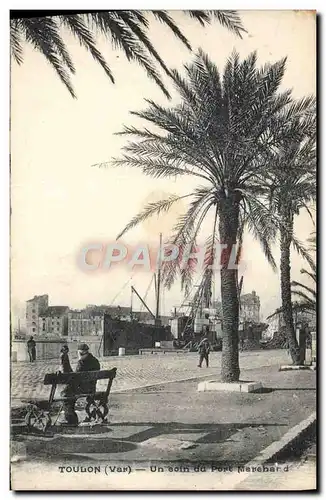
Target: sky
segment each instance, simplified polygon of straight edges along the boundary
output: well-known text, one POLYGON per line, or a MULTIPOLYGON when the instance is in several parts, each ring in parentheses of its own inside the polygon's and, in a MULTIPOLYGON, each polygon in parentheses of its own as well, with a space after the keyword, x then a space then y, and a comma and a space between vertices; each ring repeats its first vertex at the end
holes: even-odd
MULTIPOLYGON (((142 296, 146 293, 152 278, 150 272, 137 272, 130 283, 130 272, 123 266, 87 273, 78 267, 78 256, 83 245, 89 242, 109 243, 141 208, 149 202, 164 198, 172 193, 185 194, 198 185, 192 180, 181 181, 152 179, 131 168, 93 166, 119 156, 127 137, 114 135, 125 125, 141 125, 141 121, 129 112, 146 108, 145 97, 165 106, 169 101, 136 63, 128 63, 122 52, 113 49, 110 42, 102 36, 97 37, 98 45, 110 66, 116 81, 114 86, 101 68, 67 31, 63 35, 76 66, 76 74, 72 79, 77 96, 74 100, 44 58, 29 45, 24 45, 24 62, 20 67, 12 61, 11 80, 11 287, 14 320, 24 312, 25 301, 37 294, 49 293, 50 305, 66 305, 78 309, 88 304, 111 304, 130 305, 130 284, 134 285, 142 296)), ((242 22, 248 33, 240 40, 217 22, 204 29, 178 10, 171 14, 192 45, 194 53, 200 46, 222 71, 228 57, 235 48, 243 58, 256 49, 259 64, 276 61, 287 55, 287 68, 281 87, 292 88, 295 99, 315 92, 316 80, 315 58, 315 20, 313 15, 304 11, 240 11, 242 22)), ((260 297, 262 318, 274 311, 280 303, 279 273, 273 271, 265 259, 258 243, 247 234, 244 242, 243 293, 255 290, 260 297)), ((151 19, 150 38, 168 66, 182 70, 183 65, 191 61, 193 55, 161 24, 151 19)), ((167 236, 176 218, 187 206, 180 203, 174 211, 162 218, 156 218, 129 232, 123 240, 130 246, 144 241, 157 246, 160 231, 167 236)), ((171 290, 163 292, 161 312, 167 314, 182 303, 183 295, 177 282, 171 290)), ((294 222, 298 240, 305 241, 314 228, 307 213, 301 212, 294 222)), ((302 279, 300 269, 305 263, 293 252, 291 267, 293 279, 302 279)), ((154 309, 155 298, 153 286, 147 294, 148 305, 154 309)), ((172 94, 172 103, 178 101, 170 82, 161 75, 172 94)), ((215 298, 219 296, 219 281, 217 276, 215 298)), ((279 250, 274 248, 275 259, 279 261, 279 250)), ((140 307, 134 299, 135 310, 140 307)))

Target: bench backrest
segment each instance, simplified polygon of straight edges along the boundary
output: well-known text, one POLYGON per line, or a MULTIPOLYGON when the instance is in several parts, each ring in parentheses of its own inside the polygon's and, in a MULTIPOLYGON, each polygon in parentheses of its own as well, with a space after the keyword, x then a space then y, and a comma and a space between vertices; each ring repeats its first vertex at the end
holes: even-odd
POLYGON ((44 380, 44 385, 66 385, 70 384, 77 385, 84 382, 94 382, 98 380, 103 380, 108 379, 113 380, 116 375, 117 368, 113 368, 110 370, 106 370, 82 372, 60 373, 62 372, 54 373, 49 373, 45 375, 44 380))

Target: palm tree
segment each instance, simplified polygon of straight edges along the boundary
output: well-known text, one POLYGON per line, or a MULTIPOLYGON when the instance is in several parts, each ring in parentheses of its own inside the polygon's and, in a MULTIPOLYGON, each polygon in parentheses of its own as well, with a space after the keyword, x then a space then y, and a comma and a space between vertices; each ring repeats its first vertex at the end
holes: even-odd
MULTIPOLYGON (((194 191, 182 196, 172 195, 166 200, 150 204, 130 221, 117 238, 152 215, 167 211, 177 200, 189 198, 189 209, 177 220, 173 236, 169 241, 179 246, 181 253, 194 246, 204 220, 211 216, 213 222, 208 244, 214 245, 215 240, 221 242, 227 247, 222 253, 220 270, 223 323, 222 377, 223 381, 239 381, 238 330, 239 308, 237 270, 228 268, 228 258, 235 245, 241 246, 242 228, 247 227, 261 243, 264 252, 271 265, 276 268, 270 246, 275 240, 279 226, 278 218, 266 203, 266 188, 263 175, 268 165, 266 161, 271 144, 278 141, 277 134, 271 130, 277 130, 280 137, 278 124, 281 112, 291 111, 291 91, 278 92, 285 69, 285 59, 261 68, 256 68, 256 53, 251 54, 241 62, 237 53, 233 53, 227 62, 222 76, 208 57, 200 49, 192 64, 185 66, 186 79, 176 71, 172 72, 175 86, 181 97, 181 103, 170 108, 161 106, 152 101, 148 101, 148 110, 132 113, 150 124, 150 128, 125 127, 121 133, 137 138, 125 146, 123 156, 113 161, 115 165, 125 165, 142 170, 146 174, 158 178, 188 176, 198 179, 202 183, 194 191), (159 130, 154 132, 152 125, 159 130)), ((193 275, 193 269, 175 260, 175 265, 168 264, 165 269, 165 283, 169 287, 179 273, 181 276, 181 283, 186 292, 193 275)), ((203 274, 207 283, 211 280, 213 272, 207 265, 203 274)), ((300 247, 292 233, 292 240, 300 247)))
MULTIPOLYGON (((316 290, 317 282, 317 273, 316 264, 310 259, 309 262, 310 270, 302 269, 300 270, 301 274, 308 276, 313 282, 312 287, 296 281, 291 281, 291 293, 293 298, 300 299, 298 300, 292 300, 292 311, 297 319, 297 313, 312 312, 316 312, 317 302, 317 294, 316 290)), ((307 241, 314 244, 309 248, 316 253, 316 233, 311 233, 314 235, 307 241)), ((278 307, 267 319, 268 320, 283 313, 283 307, 278 307)), ((286 345, 288 345, 288 340, 286 340, 286 345)), ((295 325, 297 322, 296 318, 295 325)))
MULTIPOLYGON (((271 196, 271 201, 281 220, 280 231, 280 245, 281 255, 280 260, 282 312, 284 320, 287 339, 293 363, 297 365, 300 361, 300 354, 293 319, 292 291, 291 286, 291 236, 293 232, 294 218, 301 209, 306 209, 312 218, 309 206, 315 199, 316 193, 316 156, 315 133, 315 97, 309 97, 295 103, 290 111, 290 120, 287 115, 282 118, 286 128, 283 132, 284 139, 277 149, 270 151, 270 167, 269 172, 271 196)), ((310 265, 314 265, 308 253, 301 248, 300 252, 310 265)))
MULTIPOLYGON (((169 70, 152 43, 148 36, 150 22, 144 12, 136 10, 118 10, 112 11, 70 15, 63 14, 56 16, 21 18, 11 18, 11 52, 13 57, 18 64, 23 63, 23 41, 31 43, 34 48, 42 54, 54 69, 72 96, 76 97, 70 78, 71 74, 75 74, 75 67, 61 33, 61 27, 66 28, 102 67, 114 84, 114 78, 110 67, 96 45, 96 33, 102 33, 109 39, 115 49, 121 49, 125 54, 128 60, 137 62, 146 72, 149 77, 159 86, 168 98, 169 94, 155 66, 155 61, 162 67, 165 73, 170 74, 169 70)), ((186 14, 197 21, 203 26, 207 25, 215 18, 220 24, 239 36, 245 31, 237 11, 185 11, 186 14)), ((191 51, 191 46, 170 15, 164 11, 150 11, 156 19, 168 27, 177 38, 191 51)))

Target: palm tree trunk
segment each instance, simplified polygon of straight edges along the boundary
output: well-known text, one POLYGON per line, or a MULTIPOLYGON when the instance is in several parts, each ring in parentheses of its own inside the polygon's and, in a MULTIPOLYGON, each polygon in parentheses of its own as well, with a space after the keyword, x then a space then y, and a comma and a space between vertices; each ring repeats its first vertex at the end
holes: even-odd
POLYGON ((240 376, 238 346, 239 310, 239 305, 237 289, 237 269, 228 269, 229 259, 233 247, 236 243, 239 221, 239 207, 234 197, 232 195, 221 200, 219 208, 219 224, 220 242, 227 245, 227 249, 222 252, 220 277, 221 275, 221 294, 223 318, 222 357, 222 362, 221 373, 223 382, 231 382, 238 381, 240 376))
POLYGON ((291 357, 294 364, 300 364, 300 355, 298 343, 296 337, 293 319, 293 315, 291 289, 291 274, 290 255, 291 235, 293 231, 293 216, 291 213, 290 209, 285 209, 282 217, 283 223, 280 233, 280 242, 281 258, 280 262, 281 282, 281 297, 282 301, 283 317, 285 325, 286 336, 291 357))

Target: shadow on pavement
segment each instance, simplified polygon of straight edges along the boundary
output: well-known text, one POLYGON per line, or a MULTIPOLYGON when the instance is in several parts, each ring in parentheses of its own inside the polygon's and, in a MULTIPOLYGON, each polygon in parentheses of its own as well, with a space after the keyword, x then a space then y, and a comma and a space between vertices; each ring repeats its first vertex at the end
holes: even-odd
POLYGON ((85 428, 74 429, 69 433, 66 428, 64 433, 60 434, 60 428, 56 428, 56 434, 50 435, 29 435, 23 434, 16 436, 16 440, 23 441, 26 447, 26 458, 33 458, 41 457, 45 460, 52 460, 67 457, 73 459, 91 454, 123 454, 135 450, 142 444, 150 439, 166 437, 166 442, 177 439, 182 443, 186 434, 186 440, 193 442, 195 446, 219 443, 223 443, 239 432, 252 429, 265 432, 267 427, 286 427, 286 424, 274 423, 236 423, 214 424, 164 423, 140 422, 142 423, 127 423, 111 424, 98 428, 98 433, 93 433, 90 429, 90 433, 85 435, 85 428), (130 433, 127 432, 130 427, 130 433))

